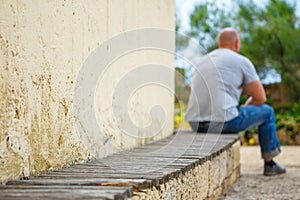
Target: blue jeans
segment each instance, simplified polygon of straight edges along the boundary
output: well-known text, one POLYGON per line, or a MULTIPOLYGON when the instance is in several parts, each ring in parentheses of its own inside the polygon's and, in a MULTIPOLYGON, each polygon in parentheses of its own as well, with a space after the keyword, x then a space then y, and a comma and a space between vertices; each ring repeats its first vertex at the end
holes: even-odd
MULTIPOLYGON (((262 159, 269 160, 271 159, 280 153, 280 149, 278 139, 276 133, 276 124, 275 120, 274 111, 272 107, 268 105, 265 104, 261 105, 250 105, 237 108, 239 111, 239 115, 235 118, 221 125, 217 123, 210 123, 209 131, 211 132, 213 130, 213 126, 216 127, 216 132, 229 133, 236 133, 242 131, 251 129, 255 127, 259 127, 258 128, 259 143, 261 148, 262 159)), ((201 132, 201 127, 202 129, 203 123, 198 122, 198 126, 196 128, 194 122, 190 122, 191 125, 194 131, 201 132)))

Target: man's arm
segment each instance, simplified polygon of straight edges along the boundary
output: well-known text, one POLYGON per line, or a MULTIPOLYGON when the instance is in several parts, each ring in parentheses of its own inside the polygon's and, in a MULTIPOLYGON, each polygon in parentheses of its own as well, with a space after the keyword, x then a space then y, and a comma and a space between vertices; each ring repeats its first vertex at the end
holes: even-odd
POLYGON ((256 105, 260 105, 265 103, 266 101, 266 96, 265 91, 260 81, 258 80, 244 85, 244 89, 246 93, 249 97, 245 104, 244 105, 252 104, 256 105))

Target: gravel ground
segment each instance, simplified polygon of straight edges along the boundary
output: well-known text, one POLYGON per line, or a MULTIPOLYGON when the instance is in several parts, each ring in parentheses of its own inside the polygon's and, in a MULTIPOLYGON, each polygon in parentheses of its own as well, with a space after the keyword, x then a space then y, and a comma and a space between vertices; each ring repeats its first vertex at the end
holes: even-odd
POLYGON ((263 171, 263 161, 260 157, 260 151, 259 146, 249 146, 247 147, 241 147, 241 176, 232 186, 229 190, 224 198, 226 200, 300 200, 300 146, 285 146, 281 147, 282 153, 273 159, 281 165, 286 167, 288 173, 280 175, 268 177, 262 175, 263 171))

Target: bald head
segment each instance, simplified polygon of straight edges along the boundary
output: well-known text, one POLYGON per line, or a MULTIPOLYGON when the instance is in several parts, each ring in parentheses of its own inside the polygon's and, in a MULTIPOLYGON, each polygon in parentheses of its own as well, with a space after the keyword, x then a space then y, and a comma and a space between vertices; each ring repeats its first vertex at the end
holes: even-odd
POLYGON ((218 44, 219 48, 227 48, 232 50, 236 52, 239 52, 239 48, 240 42, 239 36, 236 30, 232 28, 229 27, 227 28, 222 29, 219 35, 218 44))

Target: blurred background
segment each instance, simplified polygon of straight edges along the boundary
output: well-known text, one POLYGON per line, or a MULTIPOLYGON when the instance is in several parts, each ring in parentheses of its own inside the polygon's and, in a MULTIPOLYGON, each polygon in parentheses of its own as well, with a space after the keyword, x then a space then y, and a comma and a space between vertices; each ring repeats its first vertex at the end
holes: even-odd
MULTIPOLYGON (((300 40, 300 2, 297 0, 187 0, 175 0, 176 10, 176 49, 175 64, 177 72, 175 79, 175 92, 176 92, 174 121, 175 123, 175 129, 191 129, 184 118, 194 66, 202 55, 218 47, 216 41, 218 32, 223 28, 228 26, 233 27, 239 31, 241 39, 241 54, 247 56, 254 64, 264 86, 267 94, 267 103, 273 106, 276 112, 277 134, 282 145, 300 145, 300 139, 300 40)), ((257 129, 240 133, 242 145, 253 145, 258 144, 257 129)), ((245 101, 247 97, 242 94, 241 103, 245 101)))

